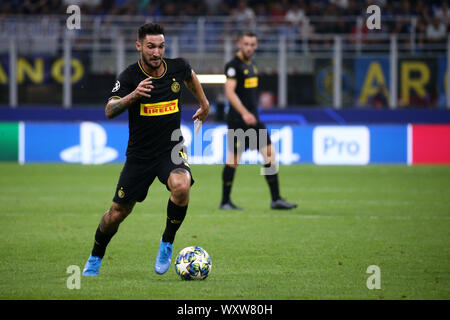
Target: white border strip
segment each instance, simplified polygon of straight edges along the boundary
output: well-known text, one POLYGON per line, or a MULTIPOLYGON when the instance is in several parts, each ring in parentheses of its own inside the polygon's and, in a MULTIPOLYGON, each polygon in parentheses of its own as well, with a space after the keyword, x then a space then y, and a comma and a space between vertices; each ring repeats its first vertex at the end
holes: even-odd
POLYGON ((412 130, 412 126, 413 125, 409 124, 407 126, 407 163, 408 165, 412 165, 412 157, 413 139, 412 130))
POLYGON ((21 165, 25 164, 25 123, 22 121, 19 122, 18 131, 19 144, 18 147, 18 160, 21 165))
POLYGON ((226 76, 223 74, 197 74, 198 80, 199 78, 200 83, 205 84, 224 84, 226 81, 226 76))

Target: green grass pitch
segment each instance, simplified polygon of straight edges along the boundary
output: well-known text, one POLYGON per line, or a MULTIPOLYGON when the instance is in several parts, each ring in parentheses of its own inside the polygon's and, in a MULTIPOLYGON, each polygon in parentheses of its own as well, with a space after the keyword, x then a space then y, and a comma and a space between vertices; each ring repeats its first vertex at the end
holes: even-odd
POLYGON ((147 199, 136 206, 133 212, 123 223, 109 245, 98 277, 90 278, 81 277, 81 289, 67 289, 67 266, 76 265, 82 269, 92 248, 95 230, 102 215, 109 207, 122 165, 85 166, 79 165, 21 165, 4 163, 0 167, 0 299, 213 299, 222 300, 271 299, 450 299, 450 166, 314 166, 310 165, 280 166, 281 193, 288 200, 298 203, 299 207, 291 211, 273 211, 269 209, 269 191, 263 176, 259 175, 259 166, 243 165, 238 168, 231 198, 246 210, 239 212, 225 212, 218 210, 221 192, 221 166, 191 166, 196 182, 192 189, 188 214, 175 240, 173 262, 178 251, 187 246, 196 245, 203 247, 211 255, 213 266, 210 276, 204 281, 187 282, 179 279, 173 267, 163 276, 157 275, 152 268, 165 222, 168 192, 157 179, 151 187, 147 199), (369 275, 365 272, 370 265, 378 265, 381 272, 381 289, 368 290, 366 284, 369 275))

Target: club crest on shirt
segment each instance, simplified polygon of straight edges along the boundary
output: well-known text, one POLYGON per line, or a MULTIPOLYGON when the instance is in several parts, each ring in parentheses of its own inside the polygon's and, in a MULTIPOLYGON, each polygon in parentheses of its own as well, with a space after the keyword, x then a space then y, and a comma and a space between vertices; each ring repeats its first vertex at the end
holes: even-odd
POLYGON ((171 86, 171 90, 175 93, 179 92, 180 90, 180 84, 176 81, 174 82, 173 82, 171 86))

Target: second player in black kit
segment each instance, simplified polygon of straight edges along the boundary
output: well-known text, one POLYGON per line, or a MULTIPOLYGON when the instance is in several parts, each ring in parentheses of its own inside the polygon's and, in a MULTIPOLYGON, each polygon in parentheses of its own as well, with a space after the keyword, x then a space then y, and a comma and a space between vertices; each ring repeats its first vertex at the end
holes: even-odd
POLYGON ((160 241, 154 267, 156 273, 164 274, 170 266, 174 238, 186 215, 189 199, 190 186, 194 183, 183 144, 183 139, 180 133, 181 109, 180 97, 182 84, 186 86, 201 105, 192 118, 201 125, 208 115, 209 105, 198 78, 185 59, 164 59, 165 43, 164 30, 159 24, 145 24, 139 28, 136 46, 141 58, 120 74, 114 85, 104 112, 108 118, 113 118, 127 110, 129 121, 129 139, 126 154, 126 161, 118 181, 111 207, 102 217, 95 234, 94 246, 83 271, 83 276, 97 276, 108 244, 117 231, 121 222, 131 213, 136 202, 141 202, 146 198, 150 186, 157 177, 171 193, 168 200, 166 225, 160 241))
MULTIPOLYGON (((225 73, 228 79, 235 79, 236 83, 236 87, 235 91, 240 100, 245 107, 256 119, 256 124, 249 125, 245 123, 240 113, 234 108, 230 106, 227 116, 227 122, 228 128, 234 130, 241 129, 245 131, 249 129, 255 129, 257 134, 261 128, 267 130, 265 124, 260 121, 258 113, 258 77, 256 65, 250 61, 246 62, 237 55, 225 65, 225 73)), ((240 148, 244 150, 250 148, 250 140, 246 137, 244 145, 240 145, 239 141, 232 136, 228 136, 228 147, 234 149, 234 152, 238 152, 240 148)), ((257 135, 256 145, 258 149, 271 144, 270 137, 271 136, 267 135, 266 141, 259 141, 259 135, 257 135)))
POLYGON ((257 148, 264 158, 264 173, 271 195, 270 209, 292 209, 297 205, 285 201, 280 195, 275 151, 264 123, 260 121, 258 113, 258 71, 251 58, 257 48, 257 36, 252 32, 242 32, 239 37, 237 45, 239 49, 235 57, 225 65, 226 80, 225 85, 225 94, 230 106, 227 118, 228 129, 227 144, 228 150, 226 163, 222 172, 222 199, 219 208, 223 210, 242 210, 230 200, 230 195, 236 170, 243 152, 249 148, 257 148), (245 132, 246 134, 238 136, 237 131, 245 132))

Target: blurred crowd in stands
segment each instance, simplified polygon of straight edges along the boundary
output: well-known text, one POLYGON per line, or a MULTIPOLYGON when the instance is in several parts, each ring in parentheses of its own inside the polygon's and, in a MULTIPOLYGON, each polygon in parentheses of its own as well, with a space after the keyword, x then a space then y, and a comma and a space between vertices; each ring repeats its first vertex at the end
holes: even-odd
MULTIPOLYGON (((0 0, 0 34, 9 34, 16 29, 8 27, 7 18, 18 14, 25 18, 18 22, 12 17, 12 24, 32 24, 31 28, 22 28, 34 33, 37 28, 35 20, 28 18, 32 15, 43 21, 40 16, 60 15, 67 16, 67 8, 71 5, 79 5, 82 15, 88 15, 94 19, 81 19, 86 25, 78 35, 84 32, 89 36, 89 21, 102 21, 101 25, 108 29, 111 24, 117 24, 124 28, 135 28, 136 23, 147 21, 161 21, 166 27, 166 33, 175 32, 179 38, 179 47, 190 52, 197 52, 198 46, 196 30, 199 21, 204 21, 204 44, 211 45, 223 40, 223 35, 233 35, 242 28, 252 29, 261 37, 259 51, 278 52, 279 34, 290 36, 287 49, 297 52, 303 51, 328 53, 334 40, 334 34, 343 34, 344 45, 351 44, 361 52, 369 51, 386 52, 390 49, 390 34, 397 35, 400 50, 435 54, 447 51, 446 43, 450 28, 450 11, 447 0, 0 0), (378 5, 381 13, 381 30, 368 30, 365 20, 369 15, 366 11, 369 5, 378 5), (264 48, 264 43, 270 44, 264 48)), ((385 85, 380 85, 376 92, 369 97, 368 104, 376 108, 383 108, 388 106, 388 90, 385 85)), ((33 49, 37 47, 41 50, 57 50, 57 38, 50 31, 46 42, 40 37, 26 42, 33 49)), ((411 105, 434 106, 438 97, 437 93, 427 94, 423 99, 415 102, 416 96, 411 98, 411 105)), ((445 94, 439 94, 439 105, 445 106, 445 94)), ((79 42, 91 43, 92 38, 80 39, 79 42)), ((289 72, 298 68, 295 61, 289 72)), ((209 45, 208 50, 214 52, 214 47, 209 45)), ((217 46, 218 52, 223 50, 223 46, 217 46)), ((111 39, 107 33, 105 39, 111 39)))
POLYGON ((355 28, 361 28, 360 32, 364 34, 370 32, 364 24, 358 27, 351 18, 357 16, 367 17, 366 8, 374 3, 380 7, 383 24, 383 32, 392 33, 411 33, 412 27, 418 36, 418 43, 422 40, 429 42, 436 41, 440 42, 446 39, 450 23, 450 12, 446 0, 273 0, 1 0, 0 5, 0 18, 11 14, 34 15, 66 14, 67 7, 72 4, 80 6, 82 14, 109 16, 113 15, 130 16, 140 15, 148 18, 174 17, 188 17, 211 16, 226 17, 237 23, 245 23, 261 21, 269 21, 273 24, 286 24, 298 27, 299 33, 307 34, 344 33, 356 33, 355 28), (416 17, 414 24, 411 23, 412 17, 416 17), (307 30, 304 23, 308 19, 307 30), (314 18, 321 18, 315 23, 314 18), (325 22, 324 17, 330 20, 325 22))

